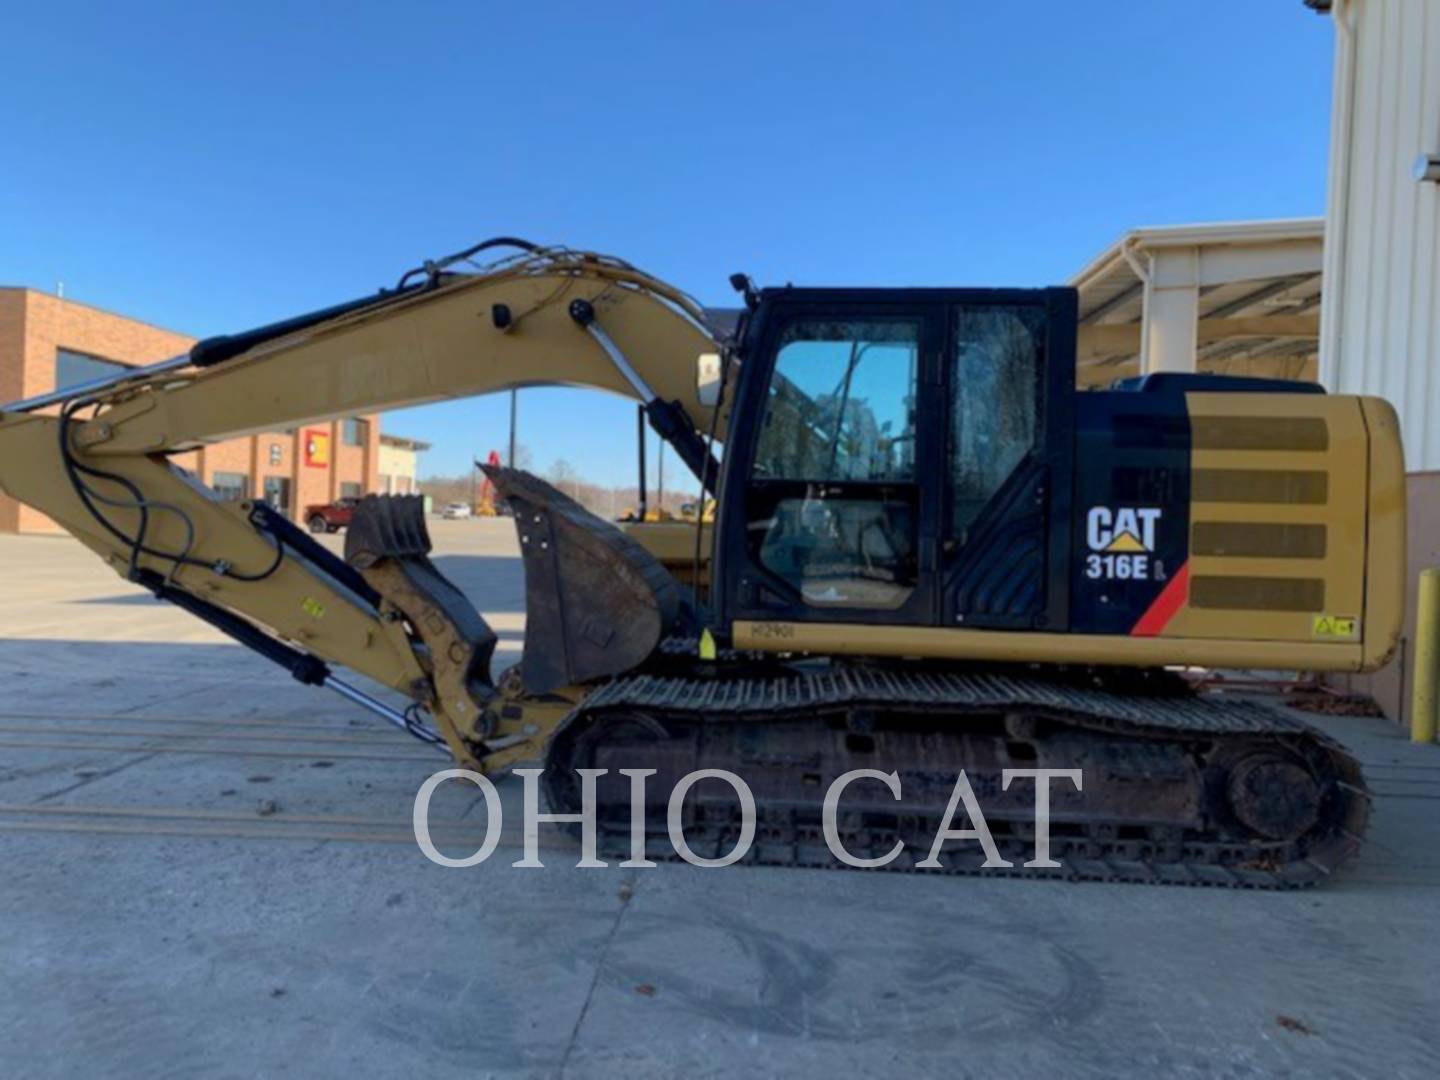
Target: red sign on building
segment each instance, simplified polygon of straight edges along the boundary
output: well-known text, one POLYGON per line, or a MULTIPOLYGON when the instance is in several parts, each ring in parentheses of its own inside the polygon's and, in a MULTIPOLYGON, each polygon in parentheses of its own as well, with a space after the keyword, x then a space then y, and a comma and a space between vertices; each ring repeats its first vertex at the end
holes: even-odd
POLYGON ((330 437, 328 433, 318 429, 307 429, 304 433, 303 457, 306 467, 325 468, 330 464, 330 437))

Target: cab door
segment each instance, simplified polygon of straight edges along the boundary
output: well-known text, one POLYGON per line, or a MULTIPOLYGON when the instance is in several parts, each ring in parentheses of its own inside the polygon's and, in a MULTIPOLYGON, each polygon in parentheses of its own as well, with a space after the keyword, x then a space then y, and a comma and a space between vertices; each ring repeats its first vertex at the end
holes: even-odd
POLYGON ((892 293, 797 290, 778 302, 770 299, 747 352, 741 405, 727 457, 721 589, 729 617, 758 620, 933 625, 937 613, 936 535, 942 494, 925 474, 943 450, 942 412, 937 409, 940 347, 944 336, 943 304, 892 293))
POLYGON ((1070 507, 1073 484, 1073 404, 1076 301, 1073 289, 986 290, 957 296, 949 310, 942 380, 947 414, 944 459, 945 508, 939 525, 942 572, 940 625, 1017 630, 1064 630, 1068 623, 1070 507))

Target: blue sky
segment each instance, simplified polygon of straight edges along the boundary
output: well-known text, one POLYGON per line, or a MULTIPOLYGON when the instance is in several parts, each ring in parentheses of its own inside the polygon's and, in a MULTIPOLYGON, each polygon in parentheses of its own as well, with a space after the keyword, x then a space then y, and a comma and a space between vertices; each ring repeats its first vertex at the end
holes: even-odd
MULTIPOLYGON (((500 233, 612 252, 672 280, 711 305, 733 303, 725 277, 742 268, 763 283, 1036 285, 1062 281, 1123 230, 1139 225, 1322 213, 1333 31, 1297 0, 952 3, 452 3, 32 5, 7 17, 0 54, 9 105, 0 146, 0 283, 66 289, 67 296, 201 336, 246 327, 373 290, 419 260, 500 233)), ((563 457, 596 482, 627 482, 634 476, 633 407, 617 398, 570 390, 523 392, 520 433, 540 469, 563 457)), ((434 441, 426 471, 461 472, 472 453, 504 446, 507 404, 501 395, 389 415, 387 428, 434 441)))

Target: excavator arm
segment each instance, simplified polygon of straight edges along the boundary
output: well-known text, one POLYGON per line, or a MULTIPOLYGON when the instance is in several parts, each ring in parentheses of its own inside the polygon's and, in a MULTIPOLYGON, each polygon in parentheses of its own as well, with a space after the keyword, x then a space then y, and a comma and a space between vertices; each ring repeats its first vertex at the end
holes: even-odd
MULTIPOLYGON (((475 273, 453 274, 445 264, 429 264, 395 291, 236 336, 203 340, 188 355, 106 382, 0 408, 0 490, 42 511, 127 578, 192 612, 286 668, 302 682, 328 686, 430 742, 444 742, 459 761, 493 772, 535 752, 534 742, 574 699, 556 680, 586 665, 564 662, 538 681, 546 693, 523 708, 518 676, 495 688, 488 677, 494 637, 463 596, 431 566, 419 499, 371 499, 350 532, 343 561, 262 502, 222 500, 169 458, 208 441, 330 418, 539 384, 595 387, 635 398, 705 485, 713 486, 715 470, 703 435, 724 436, 723 420, 696 384, 697 360, 718 350, 699 306, 676 289, 614 258, 520 244, 523 253, 475 273), (397 710, 335 674, 341 665, 405 695, 411 706, 397 710)), ((502 469, 493 478, 533 519, 521 523, 522 540, 550 545, 540 534, 561 527, 573 508, 544 484, 502 469)), ((627 585, 633 602, 669 618, 673 599, 620 572, 591 565, 590 584, 623 609, 627 585)), ((612 536, 621 563, 634 552, 612 536)))

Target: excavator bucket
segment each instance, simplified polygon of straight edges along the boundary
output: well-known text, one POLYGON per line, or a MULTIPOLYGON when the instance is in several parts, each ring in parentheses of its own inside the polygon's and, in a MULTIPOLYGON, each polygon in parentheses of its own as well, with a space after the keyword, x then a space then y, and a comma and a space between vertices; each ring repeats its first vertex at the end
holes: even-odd
POLYGON ((481 468, 513 511, 525 569, 527 597, 526 641, 521 670, 525 689, 536 694, 627 672, 648 658, 664 636, 672 630, 682 609, 679 585, 650 553, 615 527, 592 514, 551 485, 524 471, 486 465, 481 468))

